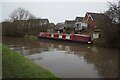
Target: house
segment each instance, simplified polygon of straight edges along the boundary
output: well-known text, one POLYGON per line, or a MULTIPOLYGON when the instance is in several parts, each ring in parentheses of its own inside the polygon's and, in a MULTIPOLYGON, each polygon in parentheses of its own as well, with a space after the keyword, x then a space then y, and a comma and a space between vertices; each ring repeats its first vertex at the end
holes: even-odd
POLYGON ((82 30, 82 28, 81 23, 84 17, 76 17, 75 20, 75 30, 82 30))
POLYGON ((31 23, 33 23, 35 26, 35 24, 40 26, 44 25, 49 24, 49 20, 47 19, 31 19, 27 20, 31 23))
POLYGON ((48 24, 49 24, 49 20, 47 19, 40 19, 40 21, 41 25, 48 24))
POLYGON ((110 20, 110 18, 102 13, 97 13, 87 12, 84 18, 83 17, 82 26, 87 28, 87 29, 91 31, 92 30, 96 28, 98 28, 99 25, 105 21, 110 20))
POLYGON ((62 23, 58 23, 55 25, 54 32, 61 33, 63 33, 65 30, 64 26, 64 22, 60 22, 62 23))
POLYGON ((64 27, 64 22, 59 22, 61 23, 58 23, 54 26, 59 27, 64 27))
MULTIPOLYGON (((84 17, 81 25, 83 26, 87 32, 90 33, 90 35, 92 34, 93 36, 94 30, 96 32, 95 30, 97 29, 101 29, 102 28, 102 25, 106 24, 108 21, 111 21, 111 19, 107 16, 102 13, 92 13, 92 12, 87 12, 84 18, 84 17)), ((97 32, 99 32, 97 31, 97 32)), ((98 34, 97 35, 98 35, 98 34)))
POLYGON ((84 17, 78 17, 78 15, 75 19, 76 22, 81 22, 82 21, 84 17))
POLYGON ((67 27, 74 27, 75 26, 75 22, 77 21, 74 20, 65 20, 65 22, 64 26, 67 27))
POLYGON ((27 26, 26 27, 28 26, 31 27, 35 27, 36 25, 36 27, 44 25, 49 24, 49 20, 47 19, 31 19, 27 20, 17 20, 13 22, 15 23, 19 23, 19 25, 23 26, 27 26))

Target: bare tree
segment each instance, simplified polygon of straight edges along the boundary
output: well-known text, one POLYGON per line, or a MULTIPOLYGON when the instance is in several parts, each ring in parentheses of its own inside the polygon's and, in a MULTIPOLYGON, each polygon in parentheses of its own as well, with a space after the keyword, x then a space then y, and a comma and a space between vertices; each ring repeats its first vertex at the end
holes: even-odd
POLYGON ((113 23, 117 23, 115 22, 120 23, 120 0, 117 4, 109 2, 107 3, 109 3, 109 7, 108 11, 105 12, 105 14, 109 16, 111 18, 113 23))
POLYGON ((10 19, 12 21, 19 20, 23 20, 34 19, 36 17, 34 16, 28 11, 23 8, 20 8, 16 9, 12 14, 11 12, 10 19))

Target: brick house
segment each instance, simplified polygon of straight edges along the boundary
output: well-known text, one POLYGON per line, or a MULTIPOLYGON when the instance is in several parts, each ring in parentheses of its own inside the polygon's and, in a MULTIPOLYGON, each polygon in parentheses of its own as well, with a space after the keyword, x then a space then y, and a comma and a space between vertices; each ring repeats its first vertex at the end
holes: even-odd
POLYGON ((83 19, 82 23, 85 24, 82 26, 87 27, 87 30, 90 31, 95 29, 96 27, 97 29, 99 25, 105 21, 110 20, 110 18, 105 15, 101 13, 97 13, 87 12, 84 18, 83 19))
MULTIPOLYGON (((106 22, 111 19, 107 16, 101 13, 92 13, 92 12, 87 12, 84 18, 84 17, 81 25, 84 27, 86 32, 88 32, 90 35, 93 35, 94 32, 95 32, 95 30, 101 29, 102 28, 101 23, 103 26, 105 23, 106 22), (104 24, 103 24, 104 23, 104 24)), ((97 34, 97 35, 99 35, 97 34)))

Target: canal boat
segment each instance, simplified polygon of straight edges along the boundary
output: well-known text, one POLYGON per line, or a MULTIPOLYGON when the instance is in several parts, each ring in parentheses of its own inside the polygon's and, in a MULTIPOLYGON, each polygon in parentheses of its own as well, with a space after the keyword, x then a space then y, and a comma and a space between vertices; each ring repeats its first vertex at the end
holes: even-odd
POLYGON ((76 34, 72 34, 58 33, 53 33, 45 32, 41 32, 37 35, 39 39, 40 38, 51 39, 58 40, 67 41, 78 42, 91 43, 92 42, 91 37, 92 36, 86 35, 76 34))

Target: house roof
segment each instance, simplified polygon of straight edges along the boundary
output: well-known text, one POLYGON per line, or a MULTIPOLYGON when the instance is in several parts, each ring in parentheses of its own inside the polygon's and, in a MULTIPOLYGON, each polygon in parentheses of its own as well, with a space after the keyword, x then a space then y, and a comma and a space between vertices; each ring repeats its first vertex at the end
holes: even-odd
POLYGON ((44 23, 45 22, 49 22, 49 20, 47 19, 29 19, 29 21, 34 22, 39 22, 44 23))
POLYGON ((57 23, 56 25, 56 29, 59 29, 64 27, 64 22, 60 22, 62 23, 57 23))
POLYGON ((75 24, 76 21, 74 20, 65 20, 65 24, 75 24))
POLYGON ((39 21, 44 22, 48 21, 49 23, 49 20, 47 19, 29 19, 27 20, 16 20, 13 22, 17 22, 30 21, 36 21, 34 22, 39 21))
POLYGON ((64 22, 62 22, 60 23, 55 24, 58 26, 64 25, 64 22))
POLYGON ((84 17, 76 17, 75 19, 76 23, 77 21, 80 22, 82 21, 84 17))
POLYGON ((110 18, 104 14, 102 13, 97 13, 87 12, 88 15, 92 15, 90 16, 97 22, 101 21, 110 20, 110 18))
POLYGON ((49 23, 49 20, 47 19, 40 19, 41 22, 45 22, 48 21, 49 23))

